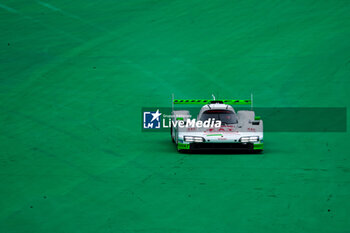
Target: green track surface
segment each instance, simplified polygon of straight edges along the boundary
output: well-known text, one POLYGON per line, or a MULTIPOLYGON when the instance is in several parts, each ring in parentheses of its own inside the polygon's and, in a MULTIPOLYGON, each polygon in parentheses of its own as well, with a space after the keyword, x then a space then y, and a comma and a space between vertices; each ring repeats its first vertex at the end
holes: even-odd
POLYGON ((178 98, 190 99, 194 98, 209 99, 214 92, 218 98, 245 99, 254 93, 254 106, 263 107, 349 107, 350 85, 350 0, 291 1, 147 1, 104 1, 58 0, 54 1, 10 0, 0 2, 0 233, 43 232, 152 232, 156 233, 189 232, 350 232, 350 178, 349 133, 265 133, 264 154, 204 154, 178 154, 167 133, 141 133, 141 107, 170 106, 171 92, 178 98))

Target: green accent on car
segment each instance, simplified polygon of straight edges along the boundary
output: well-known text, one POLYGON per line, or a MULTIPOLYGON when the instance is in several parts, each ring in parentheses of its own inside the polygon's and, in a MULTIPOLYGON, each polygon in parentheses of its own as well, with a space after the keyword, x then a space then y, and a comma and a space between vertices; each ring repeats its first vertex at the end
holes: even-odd
POLYGON ((261 143, 256 143, 258 144, 254 144, 254 148, 252 149, 257 150, 263 150, 263 145, 265 144, 261 143))
POLYGON ((178 150, 183 149, 190 149, 190 144, 178 143, 177 145, 177 149, 180 149, 178 150))
POLYGON ((259 116, 255 116, 255 120, 261 120, 261 117, 259 116))
POLYGON ((211 135, 206 135, 209 136, 224 136, 221 134, 209 134, 211 135))
POLYGON ((241 100, 229 99, 217 100, 199 99, 176 99, 172 102, 175 104, 201 104, 201 105, 205 104, 209 104, 213 101, 221 101, 225 104, 232 105, 249 105, 251 104, 251 100, 241 100))

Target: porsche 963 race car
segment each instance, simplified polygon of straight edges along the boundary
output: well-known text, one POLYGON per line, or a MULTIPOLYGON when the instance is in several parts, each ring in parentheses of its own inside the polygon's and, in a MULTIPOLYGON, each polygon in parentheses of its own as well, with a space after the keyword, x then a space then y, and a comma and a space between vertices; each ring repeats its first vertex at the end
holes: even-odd
POLYGON ((251 105, 252 109, 252 98, 249 100, 239 100, 229 99, 215 100, 214 96, 214 100, 200 99, 173 99, 173 104, 171 134, 172 141, 176 144, 177 150, 181 152, 196 150, 223 150, 227 149, 231 150, 236 149, 252 151, 263 151, 263 122, 260 117, 256 116, 254 110, 241 110, 237 111, 231 106, 240 105, 251 105), (174 105, 192 105, 190 104, 203 105, 196 119, 192 119, 189 110, 174 110, 174 105))

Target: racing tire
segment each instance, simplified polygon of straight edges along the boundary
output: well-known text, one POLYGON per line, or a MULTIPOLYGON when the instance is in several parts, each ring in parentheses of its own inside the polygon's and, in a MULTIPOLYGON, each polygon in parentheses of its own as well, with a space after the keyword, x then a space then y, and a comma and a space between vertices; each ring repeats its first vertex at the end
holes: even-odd
POLYGON ((170 131, 172 142, 175 143, 175 141, 173 137, 173 127, 172 125, 170 131))

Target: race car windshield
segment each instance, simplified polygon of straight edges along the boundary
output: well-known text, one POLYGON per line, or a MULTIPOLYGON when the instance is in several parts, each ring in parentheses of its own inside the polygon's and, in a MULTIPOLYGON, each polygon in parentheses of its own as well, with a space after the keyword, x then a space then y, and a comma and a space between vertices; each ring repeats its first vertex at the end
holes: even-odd
POLYGON ((234 124, 238 123, 238 121, 236 115, 235 116, 234 112, 227 110, 206 110, 202 115, 200 119, 201 121, 210 120, 208 119, 216 120, 220 120, 222 124, 234 124))

